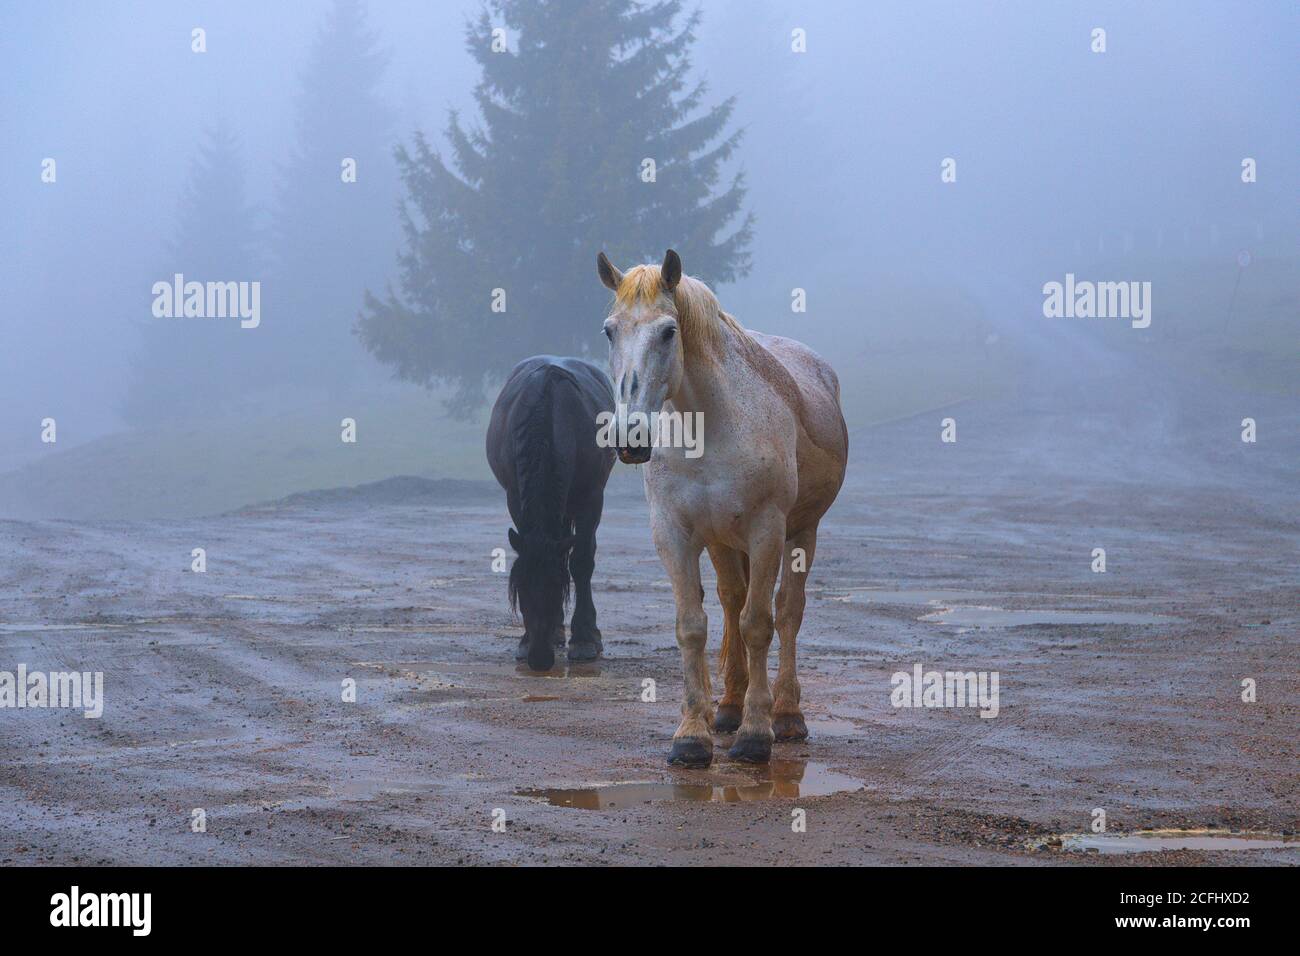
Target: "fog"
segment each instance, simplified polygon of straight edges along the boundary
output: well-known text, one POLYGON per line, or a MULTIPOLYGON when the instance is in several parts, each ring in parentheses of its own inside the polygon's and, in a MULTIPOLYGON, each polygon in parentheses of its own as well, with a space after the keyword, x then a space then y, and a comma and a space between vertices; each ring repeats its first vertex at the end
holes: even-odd
MULTIPOLYGON (((1142 411, 1105 424, 1132 437, 1171 428, 1186 401, 1244 392, 1293 411, 1300 391, 1300 229, 1296 213, 1300 123, 1296 102, 1300 9, 1292 2, 1228 3, 951 4, 711 0, 700 5, 691 76, 707 83, 701 111, 735 96, 727 131, 744 131, 716 187, 744 173, 743 212, 754 214, 749 275, 716 287, 723 305, 747 326, 807 340, 837 365, 851 429, 968 401, 1043 401, 1060 413, 1089 414, 1079 395, 1149 389, 1142 411), (1128 318, 1045 318, 1043 287, 1070 274, 1082 280, 1151 283, 1150 326, 1138 329, 1128 318), (792 311, 794 289, 803 290, 807 311, 792 311), (1244 159, 1254 159, 1255 181, 1243 182, 1244 159), (1095 52, 1094 28, 1105 29, 1105 52, 1095 52)), ((479 65, 466 48, 466 29, 482 8, 478 2, 374 2, 357 7, 373 40, 373 57, 341 55, 316 39, 346 3, 98 3, 8 4, 0 14, 0 286, 0 512, 9 517, 204 513, 279 494, 403 473, 482 477, 477 421, 442 418, 442 387, 397 381, 351 332, 365 293, 400 284, 402 184, 392 154, 422 132, 444 154, 449 110, 476 129, 479 65), (186 278, 261 281, 260 326, 247 330, 155 316, 154 283, 186 278), (373 452, 365 466, 293 458, 302 443, 336 443, 340 419, 363 407, 373 452), (339 185, 341 156, 357 158, 357 183, 339 185), (223 494, 190 494, 203 471, 223 494), (206 149, 220 181, 195 174, 206 149), (41 441, 44 419, 57 421, 57 442, 41 441), (135 490, 95 497, 87 483, 135 490), (357 94, 372 66, 373 102, 357 94), (204 30, 206 51, 192 50, 194 28, 204 30), (248 479, 258 468, 278 476, 267 484, 248 479), (323 169, 318 193, 302 184, 323 169)), ((597 288, 594 248, 580 251, 588 267, 558 276, 585 310, 597 288)), ((693 267, 669 220, 653 229, 693 267)), ((592 355, 602 355, 598 312, 592 312, 592 355)), ((572 170, 576 190, 596 171, 572 170)))

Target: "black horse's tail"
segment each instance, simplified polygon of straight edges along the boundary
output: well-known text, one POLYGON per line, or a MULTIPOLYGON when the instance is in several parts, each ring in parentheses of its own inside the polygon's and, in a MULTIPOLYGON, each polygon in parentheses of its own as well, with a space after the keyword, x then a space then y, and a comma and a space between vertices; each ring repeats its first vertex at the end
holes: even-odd
POLYGON ((520 530, 525 546, 510 569, 509 594, 512 609, 517 608, 519 590, 526 586, 557 587, 561 589, 563 606, 567 606, 570 594, 570 577, 562 554, 554 545, 573 534, 573 523, 565 513, 570 482, 577 452, 577 435, 559 408, 565 390, 578 388, 577 380, 568 371, 550 364, 535 372, 536 384, 529 389, 527 411, 517 421, 512 430, 516 476, 520 507, 520 530))

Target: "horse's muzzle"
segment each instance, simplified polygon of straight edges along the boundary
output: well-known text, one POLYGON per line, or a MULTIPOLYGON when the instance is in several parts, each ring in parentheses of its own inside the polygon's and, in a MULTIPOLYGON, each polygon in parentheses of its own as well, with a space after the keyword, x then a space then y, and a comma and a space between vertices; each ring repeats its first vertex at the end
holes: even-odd
POLYGON ((619 460, 625 464, 643 464, 650 461, 652 448, 648 446, 638 446, 636 447, 622 447, 618 448, 617 452, 619 460))

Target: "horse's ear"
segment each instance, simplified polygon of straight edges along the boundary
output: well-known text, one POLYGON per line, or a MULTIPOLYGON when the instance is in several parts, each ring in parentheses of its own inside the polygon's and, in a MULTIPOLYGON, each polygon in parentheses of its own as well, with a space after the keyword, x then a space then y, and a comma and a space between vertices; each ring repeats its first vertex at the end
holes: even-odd
POLYGON ((508 531, 508 541, 517 554, 521 552, 522 544, 522 538, 512 526, 508 531))
POLYGON ((621 283, 623 275, 609 260, 602 250, 598 255, 597 259, 598 273, 603 284, 610 289, 616 291, 621 283))
POLYGON ((661 268, 661 283, 664 290, 670 293, 674 291, 682 275, 682 265, 678 255, 673 249, 668 249, 661 268))

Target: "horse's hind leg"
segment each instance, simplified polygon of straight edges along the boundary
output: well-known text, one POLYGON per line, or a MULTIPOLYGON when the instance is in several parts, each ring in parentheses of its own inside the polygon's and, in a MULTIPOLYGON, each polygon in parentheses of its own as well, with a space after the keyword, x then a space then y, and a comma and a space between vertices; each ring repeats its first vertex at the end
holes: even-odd
POLYGON ((751 526, 749 549, 749 578, 746 599, 740 617, 740 632, 745 642, 748 684, 745 697, 743 719, 729 754, 734 760, 757 763, 769 762, 773 740, 772 717, 773 698, 767 671, 768 654, 773 634, 773 593, 781 566, 785 534, 785 515, 772 507, 756 518, 751 526))
POLYGON ((603 649, 601 632, 597 626, 591 583, 595 565, 596 533, 603 506, 603 495, 597 497, 575 519, 575 541, 569 564, 574 586, 574 612, 571 620, 568 659, 572 661, 589 661, 599 657, 603 649))
POLYGON ((732 733, 739 727, 743 713, 743 700, 747 688, 746 657, 744 641, 740 633, 740 615, 747 594, 747 563, 743 552, 719 545, 710 547, 709 553, 717 574, 717 592, 724 614, 724 629, 720 659, 724 686, 724 692, 715 715, 714 730, 719 733, 732 733))
POLYGON ((786 541, 783 559, 781 583, 776 598, 776 629, 780 639, 778 675, 776 679, 773 726, 776 741, 803 740, 809 735, 800 707, 801 688, 797 677, 796 658, 796 643, 805 607, 805 586, 813 561, 816 543, 816 526, 792 536, 786 541))

